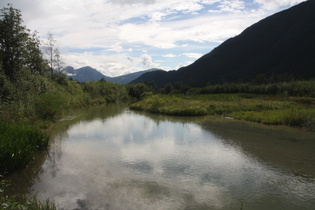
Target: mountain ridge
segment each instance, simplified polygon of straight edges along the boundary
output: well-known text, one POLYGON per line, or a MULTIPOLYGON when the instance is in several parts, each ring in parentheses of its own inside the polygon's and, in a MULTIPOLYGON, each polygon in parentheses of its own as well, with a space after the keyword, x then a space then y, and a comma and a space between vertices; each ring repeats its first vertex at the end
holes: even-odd
POLYGON ((102 79, 104 79, 109 82, 112 82, 122 84, 127 84, 134 80, 143 74, 148 72, 157 71, 161 69, 156 69, 154 68, 146 70, 128 74, 123 75, 115 77, 109 77, 101 73, 95 69, 89 66, 87 66, 76 69, 70 66, 68 66, 64 68, 64 72, 67 76, 68 77, 73 79, 79 82, 98 81, 102 79))
POLYGON ((214 84, 228 82, 250 81, 260 74, 268 76, 274 75, 289 74, 298 79, 306 79, 315 76, 315 0, 308 0, 290 8, 267 17, 250 26, 238 35, 228 39, 220 45, 194 62, 190 66, 183 67, 174 72, 164 74, 162 79, 156 79, 151 80, 153 73, 148 73, 144 74, 132 82, 133 83, 153 81, 157 86, 162 87, 166 84, 180 82, 195 87, 205 86, 209 83, 214 84))

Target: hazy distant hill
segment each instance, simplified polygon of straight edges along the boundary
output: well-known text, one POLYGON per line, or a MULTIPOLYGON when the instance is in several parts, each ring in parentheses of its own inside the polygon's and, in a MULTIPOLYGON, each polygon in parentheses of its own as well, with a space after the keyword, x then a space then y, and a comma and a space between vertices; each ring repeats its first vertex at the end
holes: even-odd
POLYGON ((103 78, 107 81, 110 78, 108 77, 107 77, 98 71, 90 67, 83 67, 75 70, 73 67, 69 67, 69 66, 65 68, 65 71, 68 77, 69 77, 80 82, 95 81, 97 81, 103 78))
POLYGON ((159 75, 163 75, 161 79, 154 75, 158 72, 146 73, 133 82, 154 81, 156 85, 162 86, 168 83, 182 82, 192 86, 203 86, 209 83, 233 82, 244 81, 250 81, 258 75, 263 74, 267 76, 273 75, 290 74, 299 79, 304 79, 315 78, 315 0, 309 0, 291 8, 273 15, 262 20, 246 29, 239 35, 226 41, 219 46, 190 65, 182 68, 174 72, 159 72, 159 75))
POLYGON ((124 75, 116 77, 109 77, 104 75, 95 69, 91 67, 84 67, 77 69, 72 68, 74 67, 68 66, 65 69, 65 71, 66 75, 71 78, 80 82, 95 81, 97 81, 103 78, 107 81, 123 84, 127 84, 136 79, 140 76, 145 73, 155 71, 160 69, 151 69, 134 73, 124 75))

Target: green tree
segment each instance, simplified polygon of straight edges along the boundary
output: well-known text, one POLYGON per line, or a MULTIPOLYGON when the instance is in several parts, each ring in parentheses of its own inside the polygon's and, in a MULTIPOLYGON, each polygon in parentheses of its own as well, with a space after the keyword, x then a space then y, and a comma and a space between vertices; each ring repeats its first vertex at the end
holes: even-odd
POLYGON ((25 60, 24 60, 23 56, 28 38, 29 31, 22 25, 23 21, 21 17, 21 14, 19 10, 15 9, 10 5, 7 5, 10 7, 1 9, 0 18, 0 58, 3 66, 4 72, 11 80, 15 80, 18 74, 22 67, 25 60))
POLYGON ((169 94, 173 91, 173 87, 171 83, 169 83, 165 85, 164 89, 164 93, 169 94))
POLYGON ((40 75, 46 74, 49 70, 48 64, 46 60, 43 58, 43 54, 40 48, 41 43, 38 37, 36 32, 34 32, 30 37, 29 35, 29 40, 27 43, 25 58, 26 60, 26 66, 31 70, 33 74, 42 74, 40 75))
POLYGON ((149 84, 148 86, 148 83, 137 83, 139 84, 134 84, 129 86, 128 91, 130 96, 137 99, 138 100, 140 99, 142 94, 145 92, 150 92, 154 91, 153 87, 149 84))
POLYGON ((11 81, 16 81, 19 75, 25 67, 30 70, 37 74, 43 72, 45 68, 45 63, 42 57, 42 54, 39 48, 40 42, 35 32, 31 35, 29 29, 22 25, 23 22, 20 10, 13 8, 9 3, 8 6, 0 10, 0 60, 5 75, 10 78, 11 81))

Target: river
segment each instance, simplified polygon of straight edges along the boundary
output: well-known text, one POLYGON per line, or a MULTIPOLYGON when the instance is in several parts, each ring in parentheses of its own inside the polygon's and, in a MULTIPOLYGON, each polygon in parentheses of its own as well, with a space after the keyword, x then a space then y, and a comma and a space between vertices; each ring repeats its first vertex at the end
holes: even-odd
POLYGON ((265 126, 216 117, 174 117, 154 115, 131 111, 124 105, 115 104, 73 111, 47 131, 52 138, 48 151, 38 154, 25 170, 12 174, 9 178, 12 183, 11 189, 13 194, 35 195, 40 200, 50 199, 56 203, 60 209, 232 209, 287 209, 315 209, 315 134, 291 128, 265 126))

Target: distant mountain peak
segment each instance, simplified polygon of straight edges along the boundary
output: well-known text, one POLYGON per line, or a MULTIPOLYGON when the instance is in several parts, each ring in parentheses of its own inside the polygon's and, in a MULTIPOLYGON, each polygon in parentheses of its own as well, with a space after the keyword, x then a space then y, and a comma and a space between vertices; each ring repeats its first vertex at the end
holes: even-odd
POLYGON ((147 72, 151 72, 159 69, 151 69, 137 72, 124 75, 116 77, 109 77, 104 75, 100 72, 93 68, 89 66, 87 66, 76 69, 70 66, 66 66, 64 70, 66 75, 71 78, 75 80, 80 82, 97 81, 101 80, 102 78, 106 80, 106 81, 123 84, 127 84, 132 81, 136 79, 143 74, 147 72))

